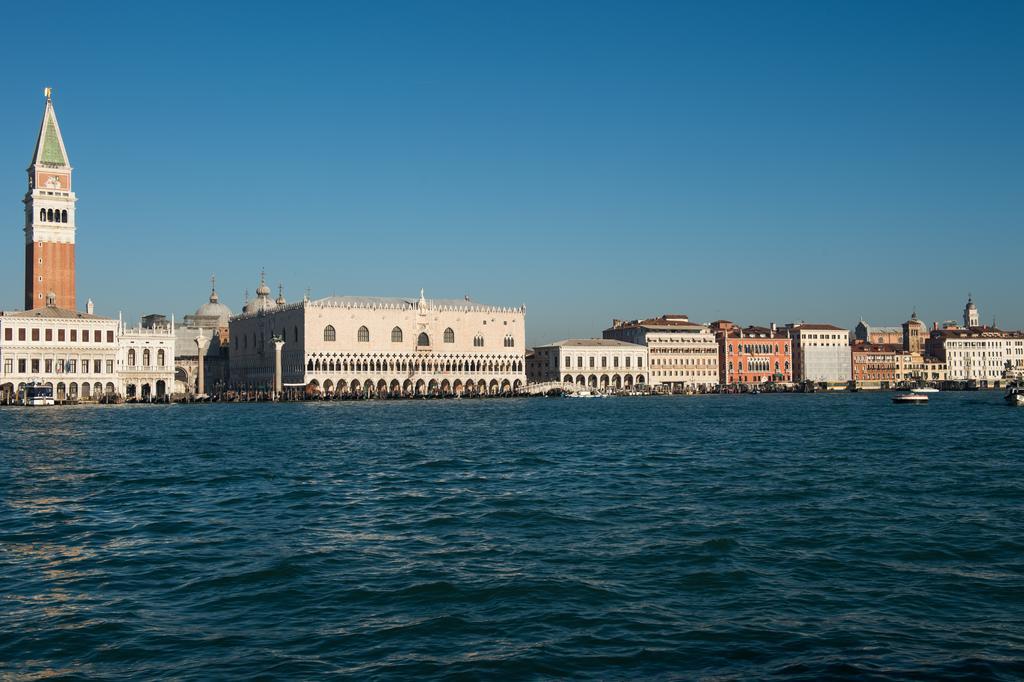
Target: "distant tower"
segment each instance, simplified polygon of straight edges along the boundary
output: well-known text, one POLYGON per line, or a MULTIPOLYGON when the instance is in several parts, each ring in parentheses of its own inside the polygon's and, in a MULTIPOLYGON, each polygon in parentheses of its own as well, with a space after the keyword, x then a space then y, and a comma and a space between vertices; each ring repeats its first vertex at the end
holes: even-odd
POLYGON ((914 310, 910 319, 903 323, 903 350, 915 353, 923 353, 925 349, 926 341, 928 335, 926 325, 916 316, 916 310, 914 310))
POLYGON ((76 196, 71 190, 72 172, 51 99, 51 89, 46 87, 44 113, 32 161, 28 169, 28 190, 23 201, 25 205, 25 308, 29 310, 46 306, 47 293, 54 292, 56 306, 71 310, 76 310, 75 275, 75 210, 76 196))
POLYGON ((973 301, 972 296, 969 294, 968 300, 963 313, 964 326, 969 328, 980 326, 979 313, 977 307, 973 301))

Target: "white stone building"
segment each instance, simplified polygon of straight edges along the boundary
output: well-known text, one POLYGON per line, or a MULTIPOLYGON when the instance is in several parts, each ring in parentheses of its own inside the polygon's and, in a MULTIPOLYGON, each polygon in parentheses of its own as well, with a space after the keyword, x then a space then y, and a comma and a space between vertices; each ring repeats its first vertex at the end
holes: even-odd
POLYGON ((603 337, 647 346, 649 358, 648 384, 671 391, 680 391, 690 389, 710 389, 719 385, 719 367, 718 344, 715 336, 707 325, 691 323, 686 315, 664 315, 658 318, 628 321, 614 320, 612 327, 603 331, 603 337))
POLYGON ((35 382, 52 387, 55 400, 98 400, 102 395, 120 396, 142 400, 161 398, 167 394, 173 375, 173 335, 168 331, 150 333, 124 328, 120 320, 93 315, 91 301, 85 313, 58 308, 52 296, 47 306, 25 311, 7 311, 0 313, 0 400, 7 400, 16 395, 25 384, 35 382))
POLYGON ((326 395, 417 395, 496 394, 518 392, 525 384, 525 307, 503 307, 480 304, 469 300, 427 300, 421 291, 419 299, 341 296, 283 304, 271 299, 269 289, 262 281, 255 299, 247 303, 242 314, 230 319, 230 384, 236 390, 271 390, 274 379, 274 339, 283 340, 282 358, 283 386, 326 395))
POLYGON ((629 389, 635 385, 647 383, 648 367, 648 348, 643 345, 610 339, 568 339, 536 347, 526 361, 527 380, 533 383, 555 381, 603 389, 629 389))
POLYGON ((946 363, 946 379, 954 381, 973 381, 982 386, 994 387, 1008 381, 1024 378, 1024 332, 1009 332, 991 327, 975 327, 965 329, 946 329, 936 330, 931 333, 930 346, 939 359, 946 363))
POLYGON ((849 331, 831 324, 801 323, 788 323, 787 328, 793 341, 793 350, 794 382, 811 382, 832 387, 845 387, 852 379, 852 371, 850 337, 849 331))

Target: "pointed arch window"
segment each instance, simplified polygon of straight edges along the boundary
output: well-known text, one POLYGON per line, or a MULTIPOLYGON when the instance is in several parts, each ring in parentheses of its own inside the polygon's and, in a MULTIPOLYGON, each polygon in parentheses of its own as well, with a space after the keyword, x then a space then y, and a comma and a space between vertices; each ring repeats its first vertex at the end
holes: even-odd
POLYGON ((391 341, 395 343, 399 343, 403 341, 403 333, 400 327, 397 326, 392 329, 391 334, 391 341))
POLYGON ((455 339, 455 335, 453 329, 449 327, 444 330, 443 337, 444 343, 454 343, 455 339))
POLYGON ((484 347, 484 341, 483 336, 479 334, 474 337, 473 343, 474 347, 484 347))
POLYGON ((365 326, 361 326, 357 332, 357 342, 368 343, 370 340, 370 336, 368 328, 365 326))
POLYGON ((504 347, 513 347, 515 346, 514 339, 511 335, 506 335, 505 339, 504 340, 504 347))
POLYGON ((417 342, 417 346, 430 346, 430 338, 426 332, 422 332, 418 335, 417 342))
POLYGON ((331 325, 327 325, 324 329, 324 341, 330 342, 334 342, 336 339, 336 332, 335 328, 331 325))

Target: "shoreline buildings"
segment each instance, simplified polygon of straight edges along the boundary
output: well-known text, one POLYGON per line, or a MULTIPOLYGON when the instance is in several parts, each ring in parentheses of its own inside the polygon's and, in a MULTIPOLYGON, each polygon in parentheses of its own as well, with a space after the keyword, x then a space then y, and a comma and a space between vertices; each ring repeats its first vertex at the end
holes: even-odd
POLYGON ((673 392, 688 390, 707 390, 717 385, 719 380, 718 345, 714 335, 708 326, 690 322, 687 315, 667 314, 657 318, 629 321, 613 320, 612 326, 602 332, 603 338, 621 341, 647 347, 649 358, 649 385, 673 392))
POLYGON ((350 296, 335 296, 289 304, 270 300, 270 291, 262 277, 256 298, 247 303, 242 314, 230 318, 230 386, 237 390, 290 390, 312 395, 408 396, 481 394, 492 395, 516 393, 525 386, 525 306, 509 307, 486 305, 469 300, 428 300, 422 290, 418 299, 350 296), (275 367, 280 366, 279 385, 275 387, 275 367))
POLYGON ((51 99, 51 90, 46 88, 43 117, 28 174, 28 190, 25 196, 25 311, 0 311, 0 401, 9 401, 25 384, 34 383, 50 387, 56 400, 95 400, 103 396, 122 396, 147 400, 167 396, 172 379, 173 332, 126 328, 120 320, 95 315, 93 302, 88 300, 85 313, 77 311, 75 282, 76 196, 72 189, 72 169, 51 99))
POLYGON ((627 390, 646 383, 648 368, 648 348, 643 345, 611 339, 566 339, 550 344, 534 347, 526 359, 526 375, 530 383, 560 382, 595 389, 627 390))

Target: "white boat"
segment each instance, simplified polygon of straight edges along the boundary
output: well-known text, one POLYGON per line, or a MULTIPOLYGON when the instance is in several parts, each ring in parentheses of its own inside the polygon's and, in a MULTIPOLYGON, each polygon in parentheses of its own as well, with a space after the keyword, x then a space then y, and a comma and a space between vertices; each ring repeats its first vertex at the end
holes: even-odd
POLYGON ((911 389, 911 393, 917 394, 921 394, 938 393, 939 389, 931 387, 920 387, 911 389))
POLYGON ((908 394, 900 394, 893 397, 891 402, 898 404, 925 404, 929 401, 927 395, 910 393, 908 394))
POLYGON ((49 385, 34 381, 27 384, 23 387, 19 398, 22 404, 29 406, 47 406, 55 404, 52 385, 49 385))
POLYGON ((1005 398, 1007 403, 1014 406, 1024 406, 1024 388, 1019 387, 1015 387, 1010 389, 1005 398))

